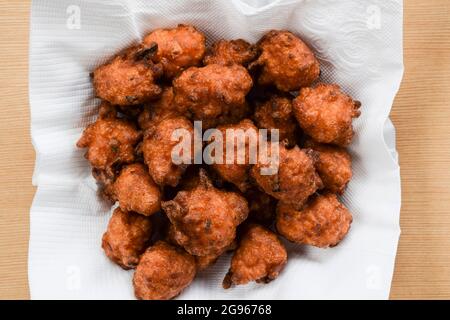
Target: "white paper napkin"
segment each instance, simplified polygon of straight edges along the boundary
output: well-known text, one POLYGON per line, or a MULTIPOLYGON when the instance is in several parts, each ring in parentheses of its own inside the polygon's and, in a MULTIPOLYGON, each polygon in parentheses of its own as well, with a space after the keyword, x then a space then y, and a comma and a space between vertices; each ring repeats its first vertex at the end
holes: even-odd
POLYGON ((321 62, 323 81, 339 83, 344 90, 362 103, 362 116, 354 122, 357 134, 351 147, 354 175, 343 200, 355 217, 350 233, 338 247, 326 250, 289 244, 289 263, 277 280, 265 285, 252 284, 224 291, 220 285, 228 267, 229 256, 222 257, 215 266, 198 275, 193 284, 181 294, 180 299, 347 299, 383 299, 388 298, 399 234, 400 178, 395 147, 395 132, 387 117, 402 77, 402 1, 398 0, 275 0, 144 1, 96 0, 34 0, 32 7, 30 50, 30 94, 32 139, 37 155, 33 182, 38 188, 31 210, 31 231, 29 251, 29 277, 31 297, 35 299, 126 299, 134 297, 131 283, 132 271, 125 272, 107 259, 100 248, 101 237, 106 228, 111 210, 96 197, 96 185, 91 177, 89 165, 75 145, 84 127, 95 119, 96 104, 89 75, 93 69, 119 50, 137 41, 154 28, 174 26, 179 23, 193 24, 206 34, 210 43, 221 38, 243 38, 254 43, 269 29, 288 29, 298 34, 314 49, 321 62))

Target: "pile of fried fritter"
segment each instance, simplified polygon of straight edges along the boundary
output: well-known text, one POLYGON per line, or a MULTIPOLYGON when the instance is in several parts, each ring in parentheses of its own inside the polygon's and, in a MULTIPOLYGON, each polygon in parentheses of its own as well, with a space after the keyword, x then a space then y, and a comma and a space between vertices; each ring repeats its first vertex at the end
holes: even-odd
POLYGON ((102 247, 109 258, 124 269, 135 269, 133 284, 136 297, 140 299, 170 299, 175 297, 192 282, 198 273, 212 265, 223 253, 232 252, 231 266, 223 281, 224 288, 251 282, 267 283, 279 275, 287 261, 288 254, 280 236, 292 242, 324 248, 336 246, 349 231, 353 216, 339 200, 352 176, 351 157, 345 148, 351 143, 354 133, 351 120, 359 116, 360 103, 341 91, 339 85, 319 83, 320 65, 313 52, 299 37, 288 31, 271 30, 254 45, 242 40, 220 40, 207 49, 205 36, 193 26, 179 25, 175 28, 154 30, 143 39, 142 43, 127 49, 91 73, 96 96, 101 99, 97 120, 85 129, 76 146, 87 149, 86 155, 102 196, 107 201, 117 204, 102 240, 102 247), (174 164, 171 155, 176 142, 171 139, 173 131, 180 128, 194 133, 193 121, 202 121, 203 130, 217 128, 226 135, 228 129, 279 129, 279 169, 273 176, 260 174, 266 162, 223 164, 174 164))

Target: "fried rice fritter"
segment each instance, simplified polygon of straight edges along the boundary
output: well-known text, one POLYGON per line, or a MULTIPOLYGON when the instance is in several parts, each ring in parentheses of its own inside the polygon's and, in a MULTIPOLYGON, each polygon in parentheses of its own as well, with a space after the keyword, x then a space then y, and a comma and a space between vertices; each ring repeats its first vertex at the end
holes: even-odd
POLYGON ((323 84, 319 84, 311 88, 305 88, 301 89, 298 97, 293 100, 293 108, 295 116, 304 132, 317 142, 333 144, 344 147, 350 144, 354 134, 352 123, 353 118, 359 117, 360 113, 359 109, 361 105, 360 101, 355 101, 349 96, 343 93, 338 85, 323 84))
POLYGON ((305 148, 310 148, 318 153, 318 157, 316 163, 315 162, 316 169, 324 185, 324 188, 333 193, 343 194, 347 185, 352 178, 351 157, 349 153, 344 148, 336 146, 317 143, 309 139, 305 144, 305 148))
POLYGON ((155 61, 162 64, 164 71, 164 78, 171 79, 188 67, 200 65, 206 51, 205 36, 201 33, 193 26, 180 24, 176 28, 166 29, 158 29, 153 31, 144 38, 143 43, 147 46, 157 45, 157 50, 155 54, 152 58, 155 61))
POLYGON ((306 244, 322 248, 332 247, 337 245, 345 236, 349 231, 352 220, 352 215, 344 205, 340 203, 336 195, 331 193, 328 193, 323 195, 319 195, 309 201, 302 209, 298 210, 280 201, 277 208, 276 227, 279 233, 287 239, 295 243, 306 244))
POLYGON ((160 210, 161 196, 161 192, 159 188, 150 176, 146 166, 140 163, 136 163, 124 167, 114 184, 114 193, 119 203, 121 209, 125 211, 133 211, 148 216, 152 215, 160 210))
POLYGON ((135 268, 138 264, 140 255, 143 253, 149 244, 152 231, 152 224, 149 218, 134 212, 127 212, 118 208, 115 209, 109 222, 107 230, 104 234, 102 240, 102 247, 106 255, 114 262, 126 270, 135 268))
POLYGON ((174 102, 179 112, 183 114, 189 114, 191 119, 203 121, 203 128, 210 128, 224 122, 222 121, 228 118, 241 120, 248 108, 245 98, 252 86, 252 79, 244 67, 237 65, 226 66, 217 64, 212 64, 200 68, 192 67, 183 72, 180 76, 173 81, 174 93, 174 102))
POLYGON ((248 208, 247 201, 237 193, 220 190, 214 187, 203 169, 200 172, 200 181, 198 185, 192 189, 187 191, 180 191, 174 199, 166 202, 162 202, 162 206, 173 226, 174 233, 173 236, 174 240, 188 252, 194 256, 220 255, 227 247, 231 245, 236 236, 236 227, 246 219, 248 214, 248 208))
POLYGON ((316 171, 314 165, 316 158, 315 153, 311 150, 302 150, 297 146, 291 149, 287 149, 281 143, 279 146, 279 164, 278 171, 274 174, 262 174, 261 169, 269 167, 269 164, 259 159, 257 164, 252 167, 251 174, 258 186, 268 194, 277 199, 293 205, 299 207, 306 201, 308 197, 323 187, 322 181, 316 171))
POLYGON ((127 106, 139 105, 153 99, 157 98, 161 93, 161 87, 154 82, 161 77, 163 72, 161 64, 154 64, 151 59, 157 49, 157 46, 146 47, 139 44, 139 46, 130 48, 107 63, 96 69, 93 74, 93 82, 96 95, 100 98, 109 102, 114 105, 127 106))
POLYGON ((250 69, 260 69, 260 74, 258 78, 258 83, 263 86, 274 85, 278 90, 286 92, 297 90, 303 87, 311 85, 320 76, 320 67, 318 61, 309 47, 304 42, 289 31, 281 31, 273 30, 264 35, 257 45, 261 53, 258 59, 250 65, 250 69))
POLYGON ((203 61, 205 65, 214 64, 229 65, 236 64, 241 65, 245 67, 256 58, 257 54, 257 50, 256 46, 250 44, 242 39, 226 41, 228 40, 220 40, 214 43, 207 53, 203 61))
MULTIPOLYGON (((193 142, 193 135, 194 131, 192 123, 187 119, 183 117, 174 117, 162 120, 149 130, 146 131, 142 147, 145 162, 148 166, 150 175, 156 183, 161 186, 167 185, 174 187, 178 184, 182 176, 189 164, 184 163, 176 164, 173 162, 172 155, 173 148, 185 138, 189 138, 193 142), (171 137, 177 130, 184 131, 188 137, 181 137, 176 141, 171 137)), ((192 153, 188 158, 193 159, 194 155, 192 153)), ((191 154, 193 149, 191 146, 191 154)))
POLYGON ((194 257, 188 254, 181 249, 172 246, 163 241, 159 241, 151 247, 143 254, 137 267, 133 279, 133 284, 136 297, 142 300, 166 300, 171 299, 179 295, 193 280, 196 274, 196 266, 194 257))
POLYGON ((247 229, 239 243, 238 247, 233 256, 231 262, 231 266, 223 281, 223 286, 225 289, 229 288, 233 285, 242 285, 252 281, 267 283, 277 278, 280 272, 287 262, 287 253, 285 247, 279 239, 276 234, 261 226, 252 223, 247 229))

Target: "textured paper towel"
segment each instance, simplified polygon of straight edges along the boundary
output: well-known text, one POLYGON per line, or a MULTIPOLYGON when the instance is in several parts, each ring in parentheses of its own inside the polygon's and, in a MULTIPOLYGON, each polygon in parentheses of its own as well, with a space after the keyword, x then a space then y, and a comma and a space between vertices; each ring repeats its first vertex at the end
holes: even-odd
POLYGON ((37 157, 33 182, 39 187, 31 209, 31 231, 29 253, 29 277, 31 297, 35 299, 59 298, 64 299, 123 299, 133 298, 131 280, 133 271, 127 272, 112 264, 103 254, 99 244, 111 212, 97 197, 95 184, 82 151, 75 148, 75 144, 85 126, 94 120, 98 102, 94 99, 89 73, 117 51, 137 41, 153 28, 174 26, 178 23, 193 24, 206 34, 209 40, 241 38, 254 42, 269 29, 288 29, 296 33, 312 46, 321 61, 323 81, 339 83, 344 90, 362 102, 362 116, 354 122, 357 134, 351 147, 353 158, 354 177, 342 200, 355 216, 349 236, 336 248, 325 250, 289 244, 289 263, 278 279, 267 285, 250 284, 225 291, 221 287, 221 281, 226 271, 229 256, 222 257, 215 266, 201 274, 179 298, 229 299, 370 298, 381 299, 388 298, 399 234, 400 179, 396 153, 394 128, 387 117, 402 77, 402 1, 389 0, 354 1, 346 0, 297 0, 258 1, 254 0, 176 1, 62 0, 56 1, 34 0, 32 8, 30 50, 30 93, 32 138, 37 157))

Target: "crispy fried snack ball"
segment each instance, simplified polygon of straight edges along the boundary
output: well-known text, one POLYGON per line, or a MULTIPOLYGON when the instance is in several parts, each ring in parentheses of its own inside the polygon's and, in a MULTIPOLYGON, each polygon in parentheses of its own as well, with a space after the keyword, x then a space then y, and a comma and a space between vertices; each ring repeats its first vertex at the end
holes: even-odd
POLYGON ((315 159, 313 150, 302 150, 297 146, 291 149, 286 149, 281 143, 279 146, 279 167, 277 173, 270 175, 266 175, 262 174, 261 169, 269 167, 268 162, 258 160, 258 163, 252 167, 251 174, 260 188, 261 188, 268 194, 279 200, 289 203, 297 207, 301 206, 306 199, 323 186, 322 182, 315 169, 314 165, 315 159))
POLYGON ((97 68, 93 74, 93 81, 96 95, 102 99, 107 101, 114 105, 127 106, 141 104, 158 97, 161 93, 161 87, 154 82, 162 76, 162 69, 161 65, 153 63, 150 58, 156 52, 157 46, 148 47, 138 46, 129 49, 124 53, 117 56, 108 63, 97 68))
MULTIPOLYGON (((191 141, 193 141, 193 133, 194 131, 192 123, 187 119, 183 117, 176 117, 172 118, 164 119, 151 129, 146 131, 142 147, 145 161, 149 169, 150 174, 153 179, 158 185, 163 186, 168 185, 174 187, 179 183, 181 177, 185 171, 188 165, 183 163, 178 165, 173 162, 172 155, 172 151, 175 146, 182 142, 176 141, 172 141, 172 134, 178 129, 190 134, 191 141)), ((194 157, 191 154, 191 159, 194 157)), ((181 140, 185 138, 180 138, 181 140)))
POLYGON ((288 145, 296 145, 296 137, 298 133, 298 125, 292 110, 292 102, 287 96, 277 95, 272 95, 269 100, 259 104, 255 107, 254 118, 255 123, 259 128, 266 129, 279 129, 279 141, 287 141, 288 145))
POLYGON ((145 250, 149 244, 152 231, 152 224, 149 218, 133 212, 127 212, 123 211, 119 208, 115 209, 109 222, 107 230, 104 234, 102 240, 102 247, 108 257, 114 262, 126 270, 131 269, 136 267, 139 261, 139 257, 145 250))
POLYGON ((152 215, 160 210, 161 197, 161 193, 159 188, 152 179, 149 174, 146 166, 140 163, 136 163, 127 166, 123 169, 114 184, 114 193, 119 202, 120 208, 125 211, 133 211, 148 216, 152 215))
POLYGON ((338 85, 320 84, 312 88, 302 88, 298 97, 293 100, 293 108, 295 116, 304 132, 317 142, 334 144, 340 146, 346 146, 350 144, 354 134, 352 126, 352 120, 360 115, 359 109, 361 105, 359 101, 354 101, 351 97, 343 93, 338 85))
POLYGON ((203 127, 212 127, 219 123, 222 117, 231 117, 234 115, 243 113, 248 107, 246 103, 245 98, 252 86, 252 80, 248 72, 244 67, 237 65, 225 66, 216 64, 212 64, 201 68, 192 67, 183 72, 180 76, 173 81, 174 93, 174 102, 180 112, 184 114, 189 113, 192 119, 204 121, 203 127))
POLYGON ((336 246, 345 236, 349 230, 352 220, 352 215, 344 205, 340 203, 335 194, 328 193, 324 195, 319 195, 307 203, 301 210, 297 210, 285 203, 279 202, 277 209, 276 226, 279 233, 287 239, 295 243, 306 244, 318 247, 324 248, 336 246))
POLYGON ((273 85, 278 89, 285 92, 297 90, 302 87, 311 85, 319 76, 320 72, 320 67, 318 61, 309 47, 300 39, 290 32, 286 31, 281 31, 273 30, 269 32, 259 41, 258 46, 261 54, 257 60, 250 65, 250 69, 258 68, 261 72, 258 79, 259 85, 273 85))
POLYGON ((88 148, 87 152, 85 156, 93 167, 99 169, 110 170, 115 164, 132 163, 135 159, 134 148, 143 135, 138 131, 132 123, 126 120, 108 116, 98 118, 96 122, 88 126, 84 131, 81 137, 77 143, 77 147, 82 148, 88 148))
POLYGON ((192 26, 179 24, 176 28, 168 29, 158 29, 152 32, 145 37, 143 43, 147 46, 157 45, 157 51, 153 58, 153 60, 162 64, 164 71, 164 75, 167 79, 171 79, 185 69, 191 66, 196 66, 200 65, 206 50, 206 37, 192 26))
POLYGON ((330 145, 320 144, 308 139, 304 146, 318 152, 318 161, 315 163, 316 169, 326 189, 333 193, 342 194, 352 177, 351 158, 350 154, 345 149, 341 147, 330 145))
POLYGON ((249 154, 253 152, 256 158, 257 154, 258 130, 251 120, 245 119, 237 124, 220 126, 217 128, 222 133, 223 139, 222 144, 223 146, 221 164, 213 163, 212 167, 222 179, 236 185, 240 191, 245 192, 250 185, 249 178, 249 171, 251 167, 250 158, 249 154), (227 163, 227 139, 231 142, 234 147, 234 157, 232 163, 227 163), (243 157, 239 160, 243 160, 241 164, 238 160, 239 152, 243 157))
POLYGON ((257 54, 257 50, 256 46, 250 44, 242 39, 228 41, 226 40, 220 40, 213 44, 211 48, 208 50, 206 55, 203 61, 205 65, 214 64, 230 65, 235 64, 246 66, 256 58, 257 54))
POLYGON ((263 192, 256 188, 250 188, 245 194, 245 198, 247 199, 249 206, 249 219, 250 219, 264 225, 271 225, 274 219, 276 210, 277 201, 271 196, 264 192, 263 192))
POLYGON ((248 214, 248 208, 247 201, 241 196, 236 193, 224 191, 215 188, 206 175, 205 170, 200 170, 200 182, 194 189, 187 191, 180 191, 172 201, 162 202, 162 208, 166 213, 174 228, 174 238, 176 242, 192 255, 200 256, 215 255, 219 255, 232 243, 236 236, 236 227, 246 219, 248 214))
POLYGON ((176 117, 181 115, 176 109, 173 103, 173 87, 165 87, 159 100, 154 101, 147 104, 144 109, 140 114, 138 118, 138 122, 140 129, 146 130, 164 120, 170 118, 176 117))
POLYGON ((166 300, 171 299, 177 296, 187 287, 188 287, 195 277, 196 271, 195 259, 190 255, 184 252, 183 250, 170 245, 162 241, 158 241, 155 245, 151 247, 143 254, 137 267, 133 279, 133 284, 136 298, 143 300, 166 300))
POLYGON ((252 281, 267 283, 277 278, 287 261, 287 253, 285 247, 279 239, 276 234, 261 226, 252 223, 248 228, 241 239, 237 249, 234 254, 231 262, 231 266, 223 281, 223 286, 226 290, 233 285, 242 285, 252 281))

